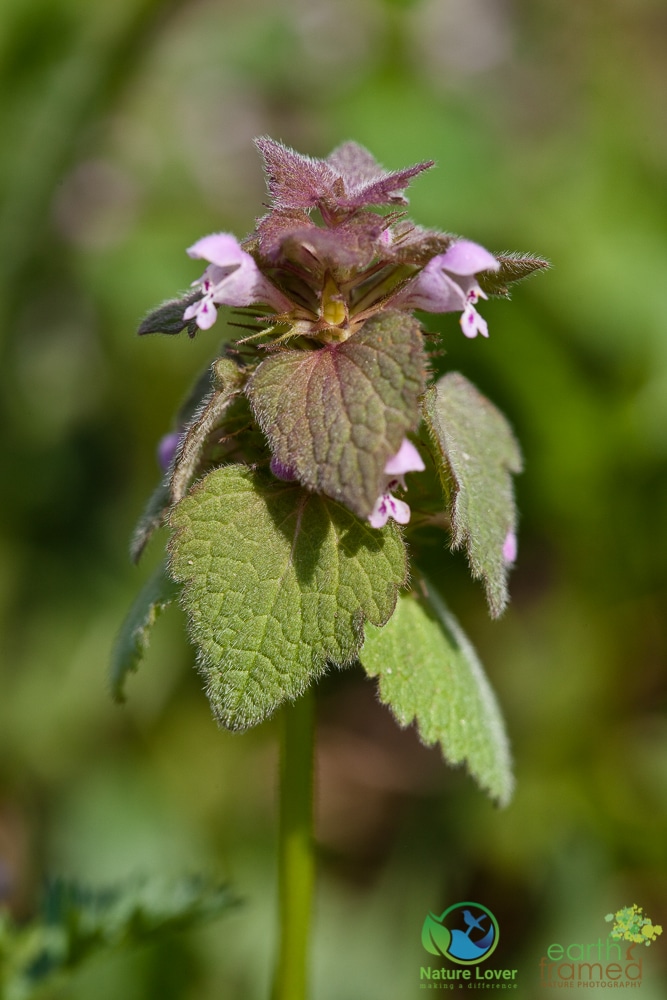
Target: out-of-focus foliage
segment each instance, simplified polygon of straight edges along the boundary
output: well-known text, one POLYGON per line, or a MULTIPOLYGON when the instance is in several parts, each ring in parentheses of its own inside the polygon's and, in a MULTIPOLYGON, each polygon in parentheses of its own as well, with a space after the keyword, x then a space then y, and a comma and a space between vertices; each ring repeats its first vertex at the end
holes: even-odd
MULTIPOLYGON (((416 994, 424 915, 458 899, 480 899, 501 921, 498 964, 519 967, 526 983, 550 941, 595 940, 605 932, 604 915, 636 902, 660 922, 667 891, 667 723, 665 709, 667 550, 667 202, 667 133, 660 127, 667 95, 667 21, 661 0, 577 3, 482 0, 325 0, 84 3, 79 0, 6 0, 0 13, 0 166, 1 426, 2 528, 0 538, 0 890, 18 920, 32 914, 45 872, 103 883, 137 873, 221 870, 249 902, 238 915, 160 946, 92 962, 67 988, 67 998, 264 998, 273 943, 274 725, 236 738, 213 725, 176 608, 167 609, 156 628, 151 652, 119 709, 107 694, 106 668, 116 629, 160 549, 154 544, 141 571, 126 560, 127 538, 158 475, 153 451, 195 375, 217 351, 219 333, 138 338, 133 334, 145 311, 183 291, 200 272, 182 250, 207 231, 250 232, 265 187, 251 138, 264 133, 320 156, 348 137, 365 144, 388 169, 434 157, 438 166, 412 185, 410 215, 424 225, 460 232, 496 251, 518 248, 549 256, 554 270, 516 287, 511 300, 483 304, 491 338, 465 341, 453 315, 427 319, 445 349, 437 370, 460 370, 509 415, 527 463, 517 488, 521 516, 518 566, 509 582, 514 600, 501 622, 489 622, 481 589, 467 580, 464 562, 424 532, 422 561, 473 639, 495 685, 512 736, 518 788, 510 808, 496 812, 463 774, 448 771, 377 703, 370 683, 351 671, 321 683, 318 819, 323 871, 315 936, 316 1000, 401 1000, 416 994)), ((644 1000, 664 995, 659 938, 645 958, 644 1000)))
POLYGON ((171 884, 157 881, 91 891, 74 883, 56 881, 50 885, 42 906, 41 918, 19 928, 13 925, 5 911, 0 917, 0 995, 7 1000, 29 1000, 40 995, 45 985, 86 962, 96 953, 135 946, 147 940, 159 940, 219 914, 235 903, 226 886, 210 884, 198 877, 171 884))

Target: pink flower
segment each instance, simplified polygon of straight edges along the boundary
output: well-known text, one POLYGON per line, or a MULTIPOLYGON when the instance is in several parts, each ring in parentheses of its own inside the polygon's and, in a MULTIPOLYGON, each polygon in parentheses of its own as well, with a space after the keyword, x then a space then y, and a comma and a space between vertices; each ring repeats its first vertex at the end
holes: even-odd
POLYGON ((384 527, 390 517, 400 524, 404 525, 409 522, 411 514, 410 508, 407 503, 396 498, 389 492, 385 492, 378 499, 375 504, 369 519, 371 526, 378 529, 384 527))
POLYGON ((388 459, 384 471, 387 478, 384 490, 378 498, 369 517, 370 526, 378 529, 384 527, 390 517, 400 524, 406 524, 410 521, 411 512, 408 504, 392 495, 391 490, 399 486, 406 490, 404 477, 406 473, 414 471, 424 471, 425 467, 422 459, 414 445, 405 437, 397 454, 388 459))
POLYGON ((516 533, 510 530, 507 534, 503 544, 502 552, 503 560, 508 564, 512 564, 516 561, 518 548, 516 533))
POLYGON ((449 247, 446 252, 433 257, 413 281, 402 289, 390 304, 405 308, 416 308, 431 312, 461 311, 460 323, 465 336, 473 338, 479 333, 488 338, 488 328, 485 320, 477 313, 475 306, 480 298, 488 298, 477 283, 475 275, 481 271, 498 270, 500 265, 490 252, 478 244, 465 240, 460 240, 449 247))
POLYGON ((202 238, 187 250, 188 254, 195 259, 203 259, 210 262, 201 278, 193 284, 202 286, 203 296, 184 311, 183 319, 187 321, 194 318, 200 329, 209 329, 217 318, 216 306, 221 304, 240 307, 262 302, 279 311, 291 308, 290 302, 276 287, 269 282, 259 270, 252 256, 243 250, 233 234, 217 233, 202 238))

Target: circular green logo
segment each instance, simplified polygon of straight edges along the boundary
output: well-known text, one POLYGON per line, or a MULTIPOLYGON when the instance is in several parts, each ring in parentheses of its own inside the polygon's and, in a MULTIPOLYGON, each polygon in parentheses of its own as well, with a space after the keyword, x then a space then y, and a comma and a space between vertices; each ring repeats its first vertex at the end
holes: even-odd
POLYGON ((422 928, 422 943, 425 949, 432 954, 444 957, 458 964, 467 965, 477 964, 488 958, 496 948, 499 937, 499 929, 497 920, 490 910, 481 904, 467 901, 452 905, 439 917, 432 913, 428 914, 422 928))

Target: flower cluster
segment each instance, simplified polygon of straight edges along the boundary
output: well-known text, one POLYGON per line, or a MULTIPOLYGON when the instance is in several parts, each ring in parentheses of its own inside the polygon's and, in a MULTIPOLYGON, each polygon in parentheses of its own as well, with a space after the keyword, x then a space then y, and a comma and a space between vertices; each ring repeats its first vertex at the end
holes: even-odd
MULTIPOLYGON (((538 258, 494 254, 470 240, 418 226, 405 217, 405 189, 413 179, 434 164, 430 160, 395 172, 384 170, 366 149, 353 142, 343 143, 324 160, 304 156, 265 136, 256 141, 265 165, 271 204, 251 235, 241 242, 223 231, 202 237, 187 250, 190 256, 208 265, 187 298, 165 304, 143 322, 140 332, 177 332, 187 327, 190 336, 214 326, 219 305, 242 310, 253 332, 236 343, 254 360, 243 363, 243 382, 254 420, 269 444, 269 468, 275 477, 333 497, 379 530, 391 519, 407 525, 411 508, 392 491, 405 491, 405 474, 424 470, 424 461, 412 440, 422 419, 420 401, 425 388, 428 360, 419 326, 412 317, 413 310, 457 314, 465 337, 488 336, 487 324, 476 306, 490 294, 506 294, 508 284, 547 264, 538 258)), ((178 467, 188 422, 183 422, 160 443, 159 458, 164 469, 178 467)), ((506 566, 516 558, 516 536, 510 524, 499 547, 506 566)))
MULTIPOLYGON (((191 336, 214 325, 219 305, 243 309, 255 331, 238 343, 251 346, 260 364, 248 367, 246 389, 257 421, 269 441, 271 472, 277 477, 335 497, 379 529, 391 518, 403 525, 410 520, 410 507, 391 490, 405 490, 405 473, 424 470, 423 459, 407 435, 414 434, 420 421, 418 401, 425 386, 426 361, 420 332, 410 315, 417 309, 435 313, 458 312, 465 337, 488 336, 487 324, 475 306, 490 293, 505 294, 507 284, 546 264, 538 259, 494 255, 477 243, 413 224, 404 216, 405 190, 411 180, 433 165, 430 160, 395 172, 385 171, 365 148, 346 141, 323 161, 304 156, 265 136, 256 141, 264 160, 272 205, 244 242, 225 232, 206 235, 187 250, 190 256, 208 264, 187 298, 164 305, 145 321, 139 332, 177 332, 186 327, 191 336), (386 381, 377 405, 384 410, 370 415, 354 367, 368 372, 375 363, 386 381), (315 429, 310 458, 294 426, 300 391, 313 396, 302 417, 315 429), (274 383, 282 363, 288 376, 276 395, 274 383), (291 411, 280 403, 295 393, 291 411), (324 407, 321 418, 312 409, 317 401, 324 407), (369 448, 376 453, 373 462, 363 454, 369 448), (363 429, 370 419, 370 434, 363 429)), ((182 428, 163 439, 159 458, 165 470, 177 461, 183 435, 182 428)), ((516 536, 509 530, 501 555, 508 565, 516 556, 516 536)))
POLYGON ((268 306, 295 333, 325 342, 346 340, 378 309, 424 310, 432 313, 460 312, 462 330, 467 337, 488 336, 487 324, 474 308, 480 297, 487 298, 476 277, 482 272, 498 272, 501 262, 478 244, 412 225, 398 212, 381 215, 369 206, 407 204, 401 191, 414 176, 434 165, 429 161, 395 173, 384 172, 364 148, 348 141, 322 162, 302 156, 266 137, 256 142, 266 161, 270 190, 277 204, 261 221, 245 248, 229 233, 206 235, 187 250, 191 257, 209 262, 203 276, 194 283, 204 293, 184 311, 184 321, 194 319, 199 329, 208 329, 216 320, 216 306, 268 306), (312 210, 318 210, 322 225, 311 219, 312 210))

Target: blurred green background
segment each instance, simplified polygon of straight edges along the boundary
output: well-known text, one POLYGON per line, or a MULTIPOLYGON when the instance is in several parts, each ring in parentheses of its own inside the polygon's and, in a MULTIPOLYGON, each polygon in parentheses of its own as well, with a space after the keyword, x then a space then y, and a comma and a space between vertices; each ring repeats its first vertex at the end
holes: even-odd
MULTIPOLYGON (((667 521, 667 129, 667 8, 663 0, 290 0, 278 6, 267 0, 116 0, 3 0, 0 9, 0 334, 2 519, 0 541, 0 892, 18 919, 31 915, 46 872, 104 883, 138 872, 211 871, 229 877, 246 902, 235 914, 162 945, 95 961, 52 997, 170 1000, 267 996, 274 939, 275 723, 238 738, 215 730, 176 608, 165 613, 124 708, 111 703, 105 676, 110 649, 126 608, 160 552, 155 542, 140 570, 129 566, 127 541, 156 475, 155 447, 194 376, 218 348, 216 329, 195 339, 134 336, 143 313, 200 275, 183 249, 210 230, 250 231, 265 187, 251 137, 265 133, 316 156, 353 137, 391 169, 433 157, 438 167, 413 184, 410 216, 425 225, 459 232, 496 250, 530 250, 552 259, 554 270, 517 287, 512 301, 483 304, 491 339, 465 341, 453 315, 428 318, 442 332, 446 366, 462 370, 508 414, 524 447, 527 469, 517 485, 522 518, 512 606, 500 622, 488 621, 481 589, 468 580, 462 558, 441 553, 439 584, 477 646, 504 708, 516 758, 517 792, 510 808, 498 812, 462 773, 449 770, 376 704, 373 686, 352 670, 320 685, 318 835, 321 863, 315 938, 314 1000, 406 1000, 418 994, 423 916, 464 898, 493 909, 502 929, 496 964, 520 969, 522 997, 538 995, 537 963, 549 942, 594 941, 607 933, 604 914, 635 902, 667 926, 667 720, 665 713, 667 521)), ((666 935, 645 953, 644 1000, 664 997, 666 935)))

